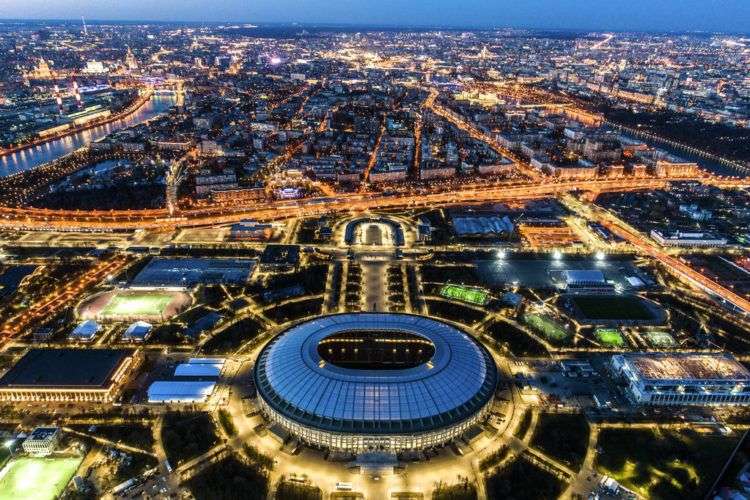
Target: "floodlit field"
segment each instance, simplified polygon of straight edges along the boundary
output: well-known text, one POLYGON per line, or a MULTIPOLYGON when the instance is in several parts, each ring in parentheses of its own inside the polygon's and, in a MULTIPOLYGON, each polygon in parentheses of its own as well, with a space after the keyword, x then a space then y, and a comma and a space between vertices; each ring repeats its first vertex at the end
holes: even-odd
POLYGON ((563 341, 567 339, 569 335, 567 331, 562 326, 552 319, 547 316, 536 314, 529 314, 525 316, 526 323, 534 330, 543 334, 548 340, 563 341))
POLYGON ((456 285, 444 285, 440 291, 440 295, 447 298, 473 304, 482 305, 486 303, 488 297, 486 292, 480 289, 456 285))
POLYGON ((169 294, 154 292, 149 293, 127 294, 115 294, 102 311, 102 316, 126 316, 130 317, 135 316, 153 317, 162 315, 167 307, 174 298, 169 294))
POLYGON ((24 457, 11 460, 0 472, 0 500, 53 500, 59 496, 78 468, 82 458, 73 457, 69 458, 42 458, 24 457))
POLYGON ((625 346, 625 341, 621 334, 618 330, 614 329, 596 329, 595 335, 598 341, 602 344, 608 347, 615 347, 620 348, 625 346))
POLYGON ((677 344, 675 340, 672 335, 667 332, 661 331, 652 331, 650 332, 646 332, 644 335, 649 343, 654 347, 659 348, 666 348, 673 347, 677 344))
POLYGON ((585 318, 595 320, 637 320, 644 321, 653 319, 653 314, 643 302, 640 298, 631 296, 575 296, 570 299, 580 311, 585 318))

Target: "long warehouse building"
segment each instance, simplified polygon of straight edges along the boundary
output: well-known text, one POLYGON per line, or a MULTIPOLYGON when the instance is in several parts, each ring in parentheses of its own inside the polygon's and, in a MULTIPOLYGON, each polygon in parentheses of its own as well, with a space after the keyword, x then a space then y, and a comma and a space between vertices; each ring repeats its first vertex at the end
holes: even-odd
POLYGON ((115 401, 126 384, 136 377, 143 358, 142 351, 131 349, 63 349, 40 348, 29 350, 0 380, 0 401, 35 401, 111 403, 115 401))

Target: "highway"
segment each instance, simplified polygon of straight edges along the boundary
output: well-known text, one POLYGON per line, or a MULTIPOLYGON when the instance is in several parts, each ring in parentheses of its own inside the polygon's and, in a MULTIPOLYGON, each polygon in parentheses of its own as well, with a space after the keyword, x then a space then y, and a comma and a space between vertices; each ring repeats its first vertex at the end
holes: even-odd
POLYGON ((645 236, 622 221, 611 213, 598 207, 586 206, 568 197, 565 200, 568 207, 579 212, 590 220, 596 220, 613 233, 624 239, 641 253, 649 256, 660 262, 679 278, 695 285, 712 295, 725 301, 743 311, 746 315, 750 315, 750 301, 695 270, 678 257, 670 255, 667 250, 662 248, 645 236))
POLYGON ((489 185, 467 184, 456 187, 452 190, 421 193, 341 193, 332 198, 309 198, 297 200, 280 200, 227 206, 215 205, 196 207, 176 211, 171 217, 167 209, 93 211, 59 210, 28 208, 0 207, 0 228, 32 230, 87 231, 108 232, 122 230, 149 229, 170 229, 231 223, 246 219, 265 221, 297 217, 309 217, 335 212, 358 211, 388 208, 411 208, 441 205, 528 200, 556 196, 578 190, 597 193, 654 189, 664 189, 671 180, 695 180, 726 188, 749 186, 750 180, 727 180, 703 177, 674 179, 654 178, 599 178, 586 181, 557 181, 539 182, 531 180, 521 181, 516 180, 489 185))

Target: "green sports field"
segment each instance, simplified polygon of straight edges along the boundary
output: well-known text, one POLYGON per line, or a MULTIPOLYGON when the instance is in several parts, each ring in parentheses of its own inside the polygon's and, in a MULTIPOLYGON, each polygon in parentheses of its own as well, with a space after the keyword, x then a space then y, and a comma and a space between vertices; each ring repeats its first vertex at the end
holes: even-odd
POLYGON ((534 330, 544 335, 548 340, 559 341, 564 341, 568 339, 569 334, 562 325, 547 316, 538 314, 526 314, 525 319, 526 323, 534 330))
POLYGON ((485 291, 477 288, 449 284, 442 287, 440 291, 440 295, 446 298, 478 305, 483 305, 487 302, 488 296, 485 291))
POLYGON ((614 329, 597 329, 595 332, 596 339, 602 344, 607 347, 614 347, 621 348, 625 346, 625 341, 622 335, 618 330, 614 329))
POLYGON ((82 459, 77 457, 65 458, 46 458, 22 457, 13 459, 0 471, 0 500, 52 500, 60 496, 65 487, 75 473, 82 459))
POLYGON ((610 296, 604 295, 584 296, 575 296, 570 299, 586 319, 593 320, 607 320, 642 321, 654 319, 654 315, 639 297, 631 296, 610 296))
POLYGON ((677 345, 677 343, 673 336, 670 333, 662 331, 652 331, 644 333, 644 335, 647 340, 652 347, 659 348, 668 348, 673 347, 677 345))
POLYGON ((151 292, 144 292, 142 293, 119 293, 113 296, 102 310, 101 315, 107 317, 130 317, 139 316, 150 317, 162 315, 167 307, 173 299, 173 296, 167 293, 151 292))

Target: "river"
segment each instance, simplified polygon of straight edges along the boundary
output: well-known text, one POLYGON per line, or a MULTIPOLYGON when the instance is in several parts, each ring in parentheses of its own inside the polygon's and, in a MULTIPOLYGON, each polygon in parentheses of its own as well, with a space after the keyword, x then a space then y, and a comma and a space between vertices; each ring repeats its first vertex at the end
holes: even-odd
POLYGON ((61 157, 92 142, 96 141, 118 130, 139 124, 165 112, 175 104, 176 98, 169 95, 155 95, 145 104, 135 112, 126 118, 60 138, 40 145, 19 151, 13 154, 0 157, 0 177, 3 177, 28 170, 61 157))

